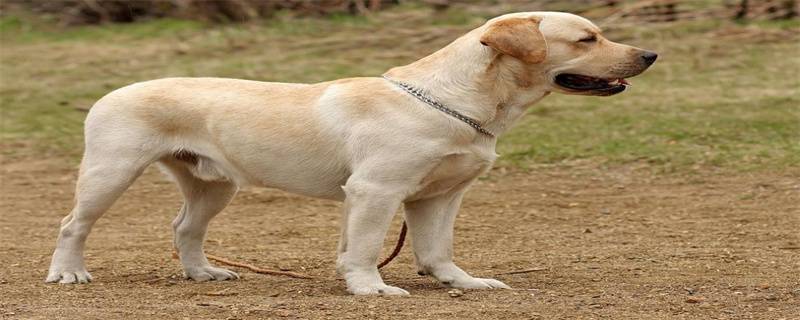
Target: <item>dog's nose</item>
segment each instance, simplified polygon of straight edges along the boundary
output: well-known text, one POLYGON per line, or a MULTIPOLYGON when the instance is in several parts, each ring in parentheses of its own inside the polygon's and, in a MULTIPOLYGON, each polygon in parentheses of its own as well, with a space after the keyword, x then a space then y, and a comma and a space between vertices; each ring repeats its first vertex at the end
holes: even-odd
POLYGON ((658 54, 649 51, 645 51, 641 56, 646 65, 648 66, 654 63, 656 60, 658 56, 658 54))

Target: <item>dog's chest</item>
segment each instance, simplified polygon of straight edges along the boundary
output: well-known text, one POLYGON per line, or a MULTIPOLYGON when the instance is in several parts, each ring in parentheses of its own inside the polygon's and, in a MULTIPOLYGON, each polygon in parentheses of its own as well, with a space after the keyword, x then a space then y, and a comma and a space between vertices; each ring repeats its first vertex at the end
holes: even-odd
POLYGON ((442 157, 440 161, 422 180, 419 191, 412 197, 418 199, 427 198, 450 192, 461 187, 475 179, 489 168, 490 168, 496 156, 492 151, 490 154, 483 154, 472 152, 450 154, 442 157))

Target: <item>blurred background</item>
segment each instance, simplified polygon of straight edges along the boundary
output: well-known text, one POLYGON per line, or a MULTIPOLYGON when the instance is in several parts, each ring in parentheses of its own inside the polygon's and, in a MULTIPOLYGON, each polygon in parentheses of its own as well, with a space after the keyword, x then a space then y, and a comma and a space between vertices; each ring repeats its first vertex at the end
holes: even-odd
POLYGON ((632 81, 633 85, 625 94, 606 99, 555 96, 534 107, 518 127, 500 142, 501 164, 525 167, 583 159, 613 163, 646 162, 661 170, 719 167, 739 169, 784 168, 800 163, 799 31, 799 0, 662 0, 640 1, 605 0, 477 1, 437 0, 418 1, 402 0, 271 0, 198 0, 110 1, 98 0, 40 1, 5 0, 0 7, 2 50, 0 95, 3 115, 2 136, 3 152, 12 155, 30 151, 66 154, 75 159, 80 153, 83 112, 107 92, 133 82, 171 76, 214 76, 290 82, 314 82, 353 76, 376 76, 393 66, 405 64, 427 55, 489 18, 508 12, 542 10, 568 11, 588 17, 602 27, 610 39, 658 51, 661 59, 650 71, 632 81))
POLYGON ((798 14, 798 2, 794 0, 714 0, 702 1, 680 0, 649 0, 641 1, 619 0, 472 0, 269 0, 75 0, 34 1, 18 0, 7 0, 4 5, 51 15, 62 25, 92 24, 116 22, 126 23, 150 19, 168 17, 213 22, 240 22, 271 18, 281 11, 304 16, 322 16, 334 14, 364 15, 401 5, 415 4, 430 7, 436 10, 446 10, 452 7, 461 8, 472 5, 474 9, 488 9, 501 10, 514 7, 516 11, 553 10, 558 11, 569 11, 590 16, 611 16, 647 22, 664 22, 705 18, 777 20, 796 18, 798 14))

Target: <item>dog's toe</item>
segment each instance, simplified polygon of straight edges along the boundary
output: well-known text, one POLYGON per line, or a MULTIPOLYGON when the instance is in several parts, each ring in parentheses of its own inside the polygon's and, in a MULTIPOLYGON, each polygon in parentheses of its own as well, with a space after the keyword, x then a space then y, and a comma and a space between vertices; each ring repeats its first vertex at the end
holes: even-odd
POLYGON ((61 274, 61 280, 58 282, 61 284, 71 284, 76 283, 78 282, 77 278, 75 274, 71 272, 66 272, 61 274))
POLYGON ((212 267, 211 269, 206 272, 208 272, 212 275, 214 280, 220 281, 227 280, 234 280, 239 279, 239 275, 236 273, 232 271, 222 268, 216 268, 212 267))
POLYGON ((239 279, 240 278, 238 274, 232 271, 222 268, 220 268, 209 266, 187 269, 185 275, 186 279, 191 279, 198 282, 202 282, 214 280, 218 281, 239 279))
POLYGON ((449 287, 465 289, 511 289, 511 287, 500 281, 494 279, 486 278, 472 278, 468 279, 463 279, 445 284, 449 287))
POLYGON ((57 273, 50 272, 46 278, 45 281, 47 283, 54 283, 58 282, 61 278, 61 274, 57 273))
POLYGON ((193 280, 197 282, 204 282, 209 281, 213 279, 212 275, 206 272, 194 272, 188 273, 188 272, 184 274, 184 278, 188 280, 193 280))
POLYGON ((409 292, 403 289, 398 287, 390 286, 383 284, 378 284, 376 285, 372 285, 362 286, 355 288, 350 288, 349 290, 352 294, 357 295, 373 295, 396 296, 400 296, 409 295, 409 292))
POLYGON ((80 270, 82 271, 51 271, 48 275, 45 281, 47 283, 72 284, 82 284, 91 282, 92 278, 90 274, 86 271, 80 270))
POLYGON ((77 283, 81 283, 82 284, 91 282, 92 278, 90 274, 87 272, 77 272, 79 273, 75 273, 75 275, 77 283))
POLYGON ((489 286, 489 288, 496 289, 511 289, 511 287, 500 281, 495 279, 485 278, 476 278, 476 280, 478 280, 489 286))

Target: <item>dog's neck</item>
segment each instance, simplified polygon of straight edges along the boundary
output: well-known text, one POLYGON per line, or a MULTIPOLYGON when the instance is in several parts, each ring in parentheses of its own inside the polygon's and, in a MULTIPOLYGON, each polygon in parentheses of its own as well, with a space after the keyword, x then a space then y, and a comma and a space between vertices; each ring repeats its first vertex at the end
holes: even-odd
POLYGON ((424 90, 444 105, 478 121, 485 128, 497 135, 504 133, 524 114, 527 107, 544 97, 549 93, 543 79, 534 79, 530 74, 530 70, 520 62, 510 57, 497 54, 491 48, 481 45, 479 39, 483 28, 478 28, 456 40, 447 46, 432 54, 408 65, 392 68, 385 75, 389 78, 404 82, 424 90))

